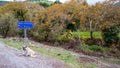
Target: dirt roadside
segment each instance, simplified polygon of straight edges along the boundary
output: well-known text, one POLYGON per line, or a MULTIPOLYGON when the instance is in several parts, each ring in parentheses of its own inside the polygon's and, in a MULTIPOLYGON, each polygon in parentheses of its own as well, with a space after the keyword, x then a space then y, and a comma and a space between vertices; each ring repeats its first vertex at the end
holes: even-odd
POLYGON ((0 42, 0 68, 71 68, 66 65, 65 64, 65 63, 59 60, 43 56, 39 54, 38 53, 36 58, 21 56, 21 54, 23 53, 15 49, 5 45, 4 43, 0 42))

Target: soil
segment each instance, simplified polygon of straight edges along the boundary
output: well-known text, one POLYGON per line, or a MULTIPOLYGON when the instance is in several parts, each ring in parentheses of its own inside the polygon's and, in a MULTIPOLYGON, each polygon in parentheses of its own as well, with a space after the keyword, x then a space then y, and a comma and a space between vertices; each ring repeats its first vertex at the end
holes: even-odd
POLYGON ((88 63, 92 65, 96 65, 97 67, 98 68, 120 68, 120 65, 118 64, 112 64, 112 63, 108 61, 106 62, 100 61, 98 57, 89 56, 85 55, 81 55, 77 60, 79 61, 77 62, 84 63, 88 63))

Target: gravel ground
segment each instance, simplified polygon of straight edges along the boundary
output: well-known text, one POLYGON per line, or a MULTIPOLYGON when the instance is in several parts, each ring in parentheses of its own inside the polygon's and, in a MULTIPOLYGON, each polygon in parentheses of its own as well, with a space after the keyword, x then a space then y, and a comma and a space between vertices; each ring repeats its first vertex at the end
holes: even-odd
POLYGON ((30 57, 26 57, 21 54, 23 53, 15 49, 5 45, 6 44, 4 44, 0 42, 0 68, 71 68, 66 65, 65 64, 65 63, 59 60, 43 56, 39 54, 36 55, 38 56, 34 58, 30 57))

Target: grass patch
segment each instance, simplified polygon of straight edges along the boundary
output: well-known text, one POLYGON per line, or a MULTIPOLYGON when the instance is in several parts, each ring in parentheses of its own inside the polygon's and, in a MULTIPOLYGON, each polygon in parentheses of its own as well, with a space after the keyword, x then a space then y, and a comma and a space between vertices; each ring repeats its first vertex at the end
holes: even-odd
MULTIPOLYGON (((73 36, 76 37, 80 36, 84 38, 90 38, 90 32, 72 32, 73 36)), ((100 38, 101 38, 101 32, 93 32, 93 37, 100 38)))
POLYGON ((106 47, 95 45, 83 45, 85 46, 81 46, 81 49, 86 52, 110 52, 110 49, 106 47))
POLYGON ((66 62, 72 62, 78 57, 76 55, 72 55, 70 52, 59 50, 46 48, 37 48, 33 47, 32 49, 43 54, 49 55, 50 56, 55 57, 66 62))
POLYGON ((19 50, 22 50, 23 42, 14 41, 12 40, 0 39, 0 41, 2 41, 9 46, 10 46, 19 50))
POLYGON ((96 68, 96 65, 92 65, 87 63, 85 64, 86 63, 82 64, 84 63, 78 63, 76 59, 80 56, 75 55, 68 51, 65 51, 56 49, 42 48, 37 48, 33 47, 32 49, 43 54, 56 58, 62 60, 74 68, 83 68, 83 66, 87 68, 87 67, 92 68, 96 68))
MULTIPOLYGON (((76 59, 80 56, 78 55, 77 55, 69 51, 63 50, 56 48, 58 49, 54 48, 50 48, 42 47, 38 48, 34 47, 30 47, 35 51, 41 53, 46 56, 49 56, 63 61, 67 63, 66 64, 72 67, 73 68, 84 68, 82 67, 89 68, 97 68, 96 65, 87 63, 79 63, 76 59)), ((9 41, 6 39, 0 39, 0 41, 2 41, 6 44, 12 47, 16 48, 20 50, 22 50, 23 42, 13 41, 14 40, 10 41, 9 41)))
MULTIPOLYGON (((76 37, 80 36, 84 38, 90 38, 90 32, 72 32, 73 36, 76 37)), ((102 38, 101 32, 93 32, 93 37, 98 38, 102 38)), ((119 32, 119 36, 120 38, 120 34, 119 32)))

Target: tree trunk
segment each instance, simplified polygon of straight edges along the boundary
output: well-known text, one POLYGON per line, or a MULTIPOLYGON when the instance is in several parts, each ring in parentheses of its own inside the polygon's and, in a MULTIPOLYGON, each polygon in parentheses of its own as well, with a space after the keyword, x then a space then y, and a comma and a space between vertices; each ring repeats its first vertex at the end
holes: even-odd
POLYGON ((90 39, 93 39, 93 34, 92 23, 92 19, 90 22, 90 39))
POLYGON ((93 39, 93 31, 90 31, 90 39, 93 39))
MULTIPOLYGON (((79 34, 79 40, 81 46, 82 44, 81 36, 79 34)), ((77 32, 80 33, 80 30, 78 28, 77 32)))
POLYGON ((45 37, 45 41, 48 41, 48 33, 45 37))
POLYGON ((9 26, 6 30, 4 35, 3 38, 6 38, 8 34, 9 28, 9 26))

